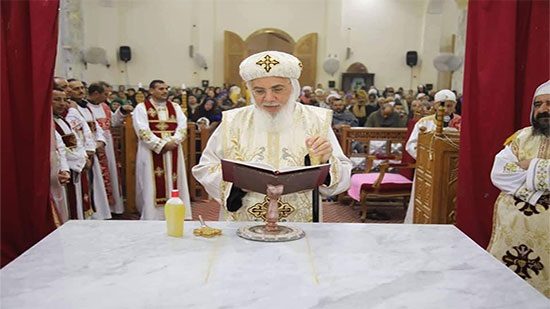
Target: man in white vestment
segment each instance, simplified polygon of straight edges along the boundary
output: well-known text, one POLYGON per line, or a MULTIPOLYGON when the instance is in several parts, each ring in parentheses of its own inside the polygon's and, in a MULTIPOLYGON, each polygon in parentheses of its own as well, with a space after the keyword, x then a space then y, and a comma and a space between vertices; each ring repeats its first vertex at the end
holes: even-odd
POLYGON ((73 80, 69 82, 69 97, 77 104, 76 108, 70 108, 67 117, 71 124, 78 121, 78 116, 85 120, 93 135, 93 139, 95 143, 95 151, 91 156, 92 166, 88 174, 92 196, 93 207, 95 211, 92 218, 100 220, 107 219, 111 219, 111 213, 109 204, 103 175, 99 161, 98 154, 105 151, 106 142, 103 131, 96 120, 89 106, 90 105, 85 98, 86 90, 81 82, 77 80, 73 80))
MULTIPOLYGON (((91 206, 91 200, 89 196, 86 172, 91 166, 91 162, 87 154, 83 137, 85 135, 92 135, 88 127, 84 128, 84 134, 75 131, 72 126, 66 119, 68 105, 66 101, 66 93, 58 88, 53 90, 52 97, 52 109, 58 147, 62 145, 65 147, 63 152, 66 163, 71 172, 70 181, 66 182, 66 193, 68 208, 68 213, 65 215, 64 211, 60 211, 61 221, 68 219, 88 219, 93 213, 91 206)), ((64 166, 65 162, 59 162, 60 167, 64 166)), ((56 198, 61 200, 64 198, 58 197, 56 198)))
MULTIPOLYGON (((297 103, 300 93, 300 86, 298 80, 302 70, 302 63, 295 57, 286 53, 275 51, 266 51, 247 57, 240 65, 240 73, 252 94, 250 106, 223 112, 222 122, 212 134, 197 166, 193 167, 193 175, 221 205, 220 219, 231 221, 265 221, 268 199, 265 193, 246 192, 222 180, 221 159, 266 163, 278 169, 283 167, 304 166, 310 159, 308 154, 320 159, 321 163, 331 163, 330 172, 320 189, 320 193, 325 196, 333 196, 348 189, 350 182, 351 162, 343 153, 331 128, 332 110, 297 103)), ((284 195, 279 199, 279 221, 312 222, 312 190, 295 193, 284 195)), ((319 212, 322 219, 322 208, 319 212)))
POLYGON ((131 105, 120 106, 113 114, 108 106, 105 102, 107 94, 103 86, 99 83, 91 83, 88 88, 88 100, 91 104, 87 105, 103 132, 104 138, 107 142, 103 152, 98 152, 97 155, 102 174, 111 213, 122 214, 124 211, 124 207, 121 189, 119 182, 118 172, 113 140, 110 128, 120 126, 128 113, 133 109, 131 105))
POLYGON ((178 189, 179 195, 186 207, 186 219, 192 219, 191 209, 182 143, 185 139, 187 132, 187 119, 183 113, 180 106, 167 100, 168 92, 168 86, 162 80, 155 80, 150 83, 151 98, 137 105, 133 115, 134 128, 139 139, 136 163, 136 207, 141 213, 141 220, 165 220, 164 206, 170 195, 171 189, 178 189))
POLYGON ((496 155, 491 174, 491 179, 494 185, 502 191, 494 204, 493 229, 491 238, 488 248, 489 252, 550 299, 550 160, 550 80, 536 88, 530 116, 531 126, 522 129, 513 134, 505 143, 505 147, 496 155))
MULTIPOLYGON (((454 114, 456 106, 456 95, 451 91, 447 89, 443 89, 436 93, 434 99, 434 108, 437 109, 441 105, 445 108, 443 125, 445 130, 460 131, 461 119, 459 115, 454 114)), ((422 126, 426 128, 425 132, 430 132, 436 130, 436 119, 434 114, 422 118, 416 123, 406 144, 406 150, 415 160, 417 156, 418 137, 422 126)), ((416 181, 416 176, 414 176, 413 187, 410 198, 409 203, 404 221, 404 223, 413 224, 415 187, 416 181)))

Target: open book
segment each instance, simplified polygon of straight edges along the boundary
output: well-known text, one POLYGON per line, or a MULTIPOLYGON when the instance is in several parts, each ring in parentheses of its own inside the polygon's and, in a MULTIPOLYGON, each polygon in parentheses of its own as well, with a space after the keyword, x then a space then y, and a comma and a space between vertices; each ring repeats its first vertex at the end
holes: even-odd
POLYGON ((222 173, 224 181, 232 182, 236 186, 243 189, 259 193, 265 194, 267 189, 267 185, 284 185, 283 195, 306 190, 311 190, 324 183, 330 168, 330 163, 313 166, 303 166, 287 167, 276 169, 266 163, 254 162, 245 162, 226 159, 222 159, 222 173))

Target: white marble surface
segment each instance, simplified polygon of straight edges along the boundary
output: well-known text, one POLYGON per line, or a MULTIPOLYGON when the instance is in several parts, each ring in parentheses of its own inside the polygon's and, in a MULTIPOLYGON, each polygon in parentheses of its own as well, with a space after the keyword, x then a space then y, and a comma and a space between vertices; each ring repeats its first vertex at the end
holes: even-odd
POLYGON ((242 223, 211 222, 210 226, 223 228, 223 237, 209 239, 192 236, 192 229, 199 226, 197 222, 186 222, 184 239, 172 238, 165 235, 165 223, 158 221, 70 221, 1 270, 1 308, 8 308, 314 308, 548 308, 550 304, 545 297, 488 254, 453 226, 423 225, 353 224, 294 224, 306 230, 306 238, 288 243, 258 243, 239 238, 235 232, 242 223))

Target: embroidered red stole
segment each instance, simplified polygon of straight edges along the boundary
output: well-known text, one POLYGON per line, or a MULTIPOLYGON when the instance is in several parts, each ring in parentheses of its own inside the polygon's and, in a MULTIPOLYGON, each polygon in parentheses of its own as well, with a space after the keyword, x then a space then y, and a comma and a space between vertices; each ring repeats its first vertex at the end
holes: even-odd
MULTIPOLYGON (((178 156, 179 146, 176 150, 170 151, 172 167, 172 176, 166 174, 166 165, 167 163, 163 154, 157 154, 152 151, 151 153, 153 161, 153 179, 155 195, 155 206, 157 207, 164 206, 168 198, 168 189, 167 182, 171 179, 173 188, 177 188, 178 156)), ((154 105, 148 100, 144 102, 148 117, 149 128, 154 135, 162 139, 165 138, 170 138, 174 133, 178 125, 176 112, 173 104, 169 101, 166 102, 166 106, 168 113, 168 120, 164 121, 160 120, 158 116, 158 112, 154 105)))
MULTIPOLYGON (((106 153, 106 149, 102 152, 97 152, 98 162, 99 160, 100 168, 101 172, 105 186, 106 193, 109 205, 114 205, 115 201, 113 192, 112 188, 111 177, 110 171, 108 167, 108 159, 106 153)), ((92 116, 92 121, 91 121, 94 125, 94 131, 96 130, 95 125, 95 121, 97 121, 100 127, 104 130, 110 130, 111 111, 107 107, 107 111, 103 107, 106 117, 107 118, 99 118, 95 117, 92 110, 87 106, 92 116)), ((101 108, 106 104, 100 103, 101 108)), ((90 121, 88 123, 91 129, 90 121)), ((106 141, 112 143, 112 139, 111 141, 106 141)))
MULTIPOLYGON (((82 197, 82 203, 84 218, 86 218, 94 213, 89 196, 89 186, 87 177, 86 173, 79 173, 80 183, 81 181, 82 197)), ((76 188, 73 182, 74 178, 71 176, 71 181, 67 185, 67 195, 69 207, 69 219, 78 219, 77 215, 77 211, 76 188)), ((61 135, 66 147, 70 149, 74 149, 77 145, 75 134, 71 133, 67 134, 59 124, 56 120, 55 122, 55 128, 57 133, 61 135)), ((64 118, 60 117, 58 119, 64 122, 68 128, 72 128, 64 118)), ((71 170, 71 174, 74 174, 75 172, 71 170)))

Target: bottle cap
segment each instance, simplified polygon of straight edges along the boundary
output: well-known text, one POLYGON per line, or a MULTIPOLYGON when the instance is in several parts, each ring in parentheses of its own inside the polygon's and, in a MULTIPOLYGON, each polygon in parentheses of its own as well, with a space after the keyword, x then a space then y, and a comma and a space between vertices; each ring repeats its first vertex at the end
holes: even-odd
POLYGON ((179 193, 178 190, 172 190, 171 195, 172 199, 173 198, 179 197, 179 193))

